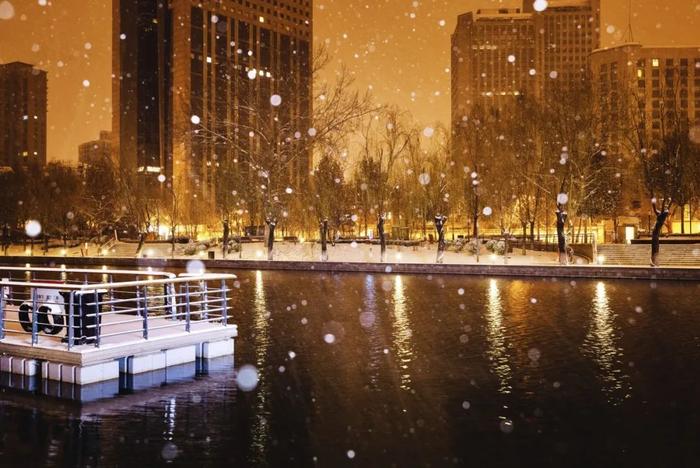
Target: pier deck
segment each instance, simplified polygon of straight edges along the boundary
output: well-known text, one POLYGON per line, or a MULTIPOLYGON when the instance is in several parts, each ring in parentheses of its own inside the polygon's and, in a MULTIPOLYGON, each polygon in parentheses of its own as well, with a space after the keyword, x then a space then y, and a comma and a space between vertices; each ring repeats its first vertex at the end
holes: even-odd
POLYGON ((0 267, 0 372, 40 378, 66 383, 82 385, 118 379, 120 374, 135 375, 194 362, 198 358, 209 359, 233 354, 237 327, 229 322, 229 288, 226 282, 235 279, 235 275, 189 275, 177 277, 173 275, 142 272, 114 271, 114 275, 135 277, 130 281, 114 281, 108 270, 28 269, 18 276, 18 268, 0 267), (70 280, 70 274, 80 274, 80 280, 70 280), (87 278, 98 278, 93 283, 87 278))

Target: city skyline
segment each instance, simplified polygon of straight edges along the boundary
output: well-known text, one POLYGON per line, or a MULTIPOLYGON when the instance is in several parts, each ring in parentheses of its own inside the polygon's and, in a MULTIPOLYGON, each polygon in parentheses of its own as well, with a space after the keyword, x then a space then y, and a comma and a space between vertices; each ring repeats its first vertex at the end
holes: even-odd
MULTIPOLYGON (((427 124, 438 121, 448 124, 450 107, 450 40, 458 15, 479 8, 518 7, 521 1, 510 1, 404 2, 393 0, 359 9, 355 3, 330 0, 314 2, 314 45, 326 44, 335 61, 326 70, 327 75, 333 75, 338 61, 344 62, 357 77, 357 87, 371 87, 379 102, 397 105, 413 113, 418 121, 427 124), (347 18, 357 19, 350 28, 347 18), (426 73, 414 73, 418 68, 426 73)), ((25 61, 48 71, 49 102, 48 159, 77 162, 79 144, 93 139, 96 134, 111 127, 111 1, 89 2, 68 1, 44 6, 34 2, 14 3, 14 16, 8 20, 0 20, 0 62, 25 61)), ((676 3, 673 7, 646 0, 639 0, 633 7, 634 40, 648 46, 662 45, 691 46, 700 44, 700 11, 691 0, 676 3), (685 28, 673 28, 672 23, 684 21, 685 28)), ((602 0, 601 40, 604 47, 623 43, 627 36, 627 7, 602 0)))

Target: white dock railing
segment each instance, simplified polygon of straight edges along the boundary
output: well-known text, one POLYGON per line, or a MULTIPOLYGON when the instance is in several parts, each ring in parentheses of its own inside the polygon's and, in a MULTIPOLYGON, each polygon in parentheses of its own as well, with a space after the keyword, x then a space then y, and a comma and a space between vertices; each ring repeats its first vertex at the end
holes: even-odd
POLYGON ((0 267, 0 341, 14 337, 31 336, 28 345, 35 346, 45 339, 53 344, 63 343, 69 350, 77 345, 92 344, 97 347, 105 344, 167 336, 176 333, 189 333, 201 327, 227 326, 231 308, 227 281, 235 280, 235 275, 222 275, 206 274, 194 276, 177 276, 171 273, 146 271, 0 267))

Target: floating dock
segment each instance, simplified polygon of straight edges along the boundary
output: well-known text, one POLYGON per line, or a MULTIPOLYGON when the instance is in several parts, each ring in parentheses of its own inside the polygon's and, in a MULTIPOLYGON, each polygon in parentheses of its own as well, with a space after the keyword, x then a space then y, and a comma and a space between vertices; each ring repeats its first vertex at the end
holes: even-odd
POLYGON ((234 355, 234 340, 237 336, 237 326, 230 323, 230 282, 236 279, 234 275, 176 275, 169 273, 130 270, 0 267, 0 372, 73 385, 86 385, 117 380, 124 376, 133 376, 195 363, 199 359, 209 359, 234 355))

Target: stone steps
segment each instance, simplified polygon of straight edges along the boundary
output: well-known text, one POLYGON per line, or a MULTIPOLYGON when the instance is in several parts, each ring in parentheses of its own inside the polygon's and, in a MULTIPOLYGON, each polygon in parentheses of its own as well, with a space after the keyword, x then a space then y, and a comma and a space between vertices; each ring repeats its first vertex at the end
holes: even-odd
MULTIPOLYGON (((651 253, 651 245, 608 245, 598 245, 598 254, 605 257, 604 264, 615 265, 649 265, 651 253)), ((700 245, 696 244, 685 244, 681 245, 667 244, 662 244, 660 248, 659 259, 660 265, 673 266, 700 266, 700 245)))

